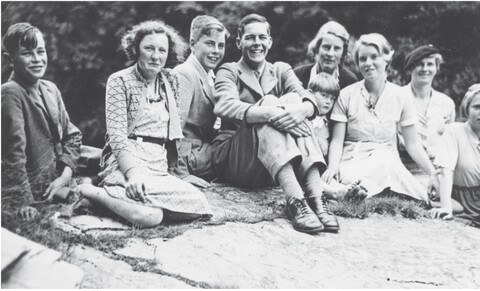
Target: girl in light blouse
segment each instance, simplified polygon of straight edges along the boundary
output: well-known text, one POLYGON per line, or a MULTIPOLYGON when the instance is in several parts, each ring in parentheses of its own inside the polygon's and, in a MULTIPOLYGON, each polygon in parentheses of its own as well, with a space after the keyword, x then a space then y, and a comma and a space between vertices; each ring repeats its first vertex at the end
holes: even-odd
POLYGON ((472 217, 474 222, 480 226, 480 84, 474 84, 469 90, 462 101, 460 111, 461 118, 467 121, 463 123, 455 122, 447 127, 440 143, 434 164, 441 168, 440 181, 440 189, 441 207, 432 209, 430 212, 432 216, 436 218, 451 219, 455 212, 464 212, 472 217), (459 203, 462 207, 457 207, 459 203))
MULTIPOLYGON (((432 82, 438 71, 443 59, 437 48, 431 45, 424 45, 417 48, 407 55, 405 63, 405 69, 411 76, 411 82, 402 88, 403 94, 413 98, 417 114, 417 123, 414 125, 419 139, 432 162, 435 157, 436 151, 446 126, 455 121, 455 106, 453 100, 446 95, 432 88, 432 82)), ((405 148, 405 144, 401 132, 401 128, 399 128, 399 150, 402 161, 407 168, 419 181, 426 189, 428 181, 428 176, 411 158, 408 154, 405 148)))

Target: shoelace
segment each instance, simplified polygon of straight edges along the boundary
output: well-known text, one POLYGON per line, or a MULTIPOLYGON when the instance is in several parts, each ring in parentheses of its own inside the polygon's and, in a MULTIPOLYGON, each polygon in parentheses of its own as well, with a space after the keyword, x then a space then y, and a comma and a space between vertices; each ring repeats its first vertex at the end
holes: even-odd
POLYGON ((324 195, 323 197, 322 195, 321 204, 324 210, 327 214, 332 215, 332 213, 328 207, 327 208, 326 201, 327 200, 324 195))
POLYGON ((307 206, 307 205, 304 201, 298 200, 296 199, 294 202, 295 206, 300 209, 301 216, 304 216, 310 214, 310 210, 307 206))

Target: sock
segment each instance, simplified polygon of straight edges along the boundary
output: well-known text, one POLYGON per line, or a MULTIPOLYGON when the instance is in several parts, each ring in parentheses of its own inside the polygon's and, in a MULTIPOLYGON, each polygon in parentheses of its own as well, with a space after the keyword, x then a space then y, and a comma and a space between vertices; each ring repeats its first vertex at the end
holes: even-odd
POLYGON ((321 178, 319 169, 315 166, 312 166, 308 171, 306 174, 305 179, 305 195, 307 198, 310 197, 319 197, 323 196, 324 187, 324 183, 322 179, 321 178))
POLYGON ((304 198, 304 194, 302 189, 296 178, 292 165, 288 163, 281 168, 277 175, 277 179, 284 193, 286 201, 288 202, 294 197, 300 199, 304 198))

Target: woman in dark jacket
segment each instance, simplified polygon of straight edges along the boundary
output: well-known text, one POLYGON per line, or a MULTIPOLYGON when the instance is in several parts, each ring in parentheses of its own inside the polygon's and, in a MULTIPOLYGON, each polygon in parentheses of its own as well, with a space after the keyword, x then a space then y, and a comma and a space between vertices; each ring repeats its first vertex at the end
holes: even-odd
POLYGON ((300 66, 293 70, 302 83, 304 88, 307 88, 311 77, 322 72, 330 73, 334 78, 338 80, 341 89, 358 81, 357 77, 350 71, 343 67, 343 63, 347 56, 349 35, 344 26, 334 21, 329 21, 322 26, 317 33, 316 37, 311 41, 308 47, 308 55, 314 56, 316 63, 300 66))

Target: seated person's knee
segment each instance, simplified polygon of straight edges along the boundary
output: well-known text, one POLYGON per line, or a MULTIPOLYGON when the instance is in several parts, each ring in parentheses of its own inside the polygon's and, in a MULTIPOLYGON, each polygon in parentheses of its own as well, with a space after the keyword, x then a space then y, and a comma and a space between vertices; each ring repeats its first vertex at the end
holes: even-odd
POLYGON ((454 199, 452 199, 452 210, 453 214, 459 214, 463 212, 464 212, 464 208, 463 207, 459 202, 454 199))
POLYGON ((302 99, 298 93, 291 92, 281 96, 279 99, 281 104, 300 104, 303 102, 302 99))
POLYGON ((163 214, 163 210, 159 208, 152 208, 142 207, 142 209, 137 209, 132 211, 128 217, 129 218, 125 217, 128 221, 137 226, 141 228, 147 228, 156 226, 160 224, 163 220, 164 215, 163 214))
POLYGON ((281 104, 279 98, 273 95, 266 95, 260 100, 259 105, 262 106, 274 106, 279 105, 281 104))

